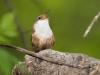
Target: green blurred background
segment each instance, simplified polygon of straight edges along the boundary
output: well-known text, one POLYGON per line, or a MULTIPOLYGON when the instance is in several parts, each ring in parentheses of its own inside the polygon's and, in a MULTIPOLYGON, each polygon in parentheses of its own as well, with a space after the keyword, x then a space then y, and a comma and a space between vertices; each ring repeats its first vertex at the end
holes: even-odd
MULTIPOLYGON (((98 20, 95 24, 86 38, 83 37, 83 35, 88 26, 91 22, 94 17, 100 10, 100 0, 59 0, 0 0, 0 42, 10 44, 21 47, 25 48, 23 44, 20 36, 18 30, 16 23, 14 21, 14 17, 12 13, 14 13, 15 14, 17 18, 21 28, 23 32, 27 32, 25 31, 30 30, 26 33, 23 33, 27 45, 27 49, 32 50, 30 39, 31 34, 31 30, 33 23, 37 16, 38 16, 44 13, 48 10, 51 9, 51 10, 48 15, 48 17, 54 17, 50 19, 50 25, 52 30, 53 30, 55 38, 55 44, 53 48, 55 50, 61 51, 63 52, 80 53, 87 54, 87 55, 100 59, 100 34, 99 30, 100 24, 100 17, 98 20), (14 11, 10 12, 9 11, 5 1, 8 1, 11 5, 14 11)), ((13 49, 6 48, 4 47, 0 47, 0 75, 11 75, 11 71, 15 64, 16 64, 20 61, 24 61, 24 56, 25 54, 20 52, 13 49)))

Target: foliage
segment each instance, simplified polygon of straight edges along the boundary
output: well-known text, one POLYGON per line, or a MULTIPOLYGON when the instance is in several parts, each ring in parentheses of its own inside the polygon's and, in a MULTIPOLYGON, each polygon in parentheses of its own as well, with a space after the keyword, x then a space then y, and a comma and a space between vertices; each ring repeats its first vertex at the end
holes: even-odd
MULTIPOLYGON (((12 38, 17 36, 18 35, 16 31, 16 28, 13 21, 15 21, 12 19, 14 19, 13 15, 11 13, 7 13, 3 15, 1 19, 0 28, 0 42, 10 43, 12 41, 8 38, 12 38)), ((13 55, 6 50, 8 49, 4 49, 0 47, 0 72, 3 72, 1 73, 0 74, 5 75, 10 75, 11 73, 11 71, 13 67, 12 63, 13 64, 14 64, 18 62, 18 59, 13 55)))
POLYGON ((9 38, 12 38, 17 36, 18 35, 16 31, 16 26, 14 24, 14 18, 12 14, 11 13, 7 13, 3 15, 1 19, 0 28, 0 41, 3 42, 10 42, 9 38))
MULTIPOLYGON (((4 49, 0 48, 0 72, 3 72, 2 73, 2 75, 10 75, 14 64, 15 64, 19 61, 18 60, 15 56, 8 52, 4 49), (12 64, 13 64, 13 65, 12 66, 12 64)), ((0 74, 1 74, 1 73, 0 73, 0 74)))

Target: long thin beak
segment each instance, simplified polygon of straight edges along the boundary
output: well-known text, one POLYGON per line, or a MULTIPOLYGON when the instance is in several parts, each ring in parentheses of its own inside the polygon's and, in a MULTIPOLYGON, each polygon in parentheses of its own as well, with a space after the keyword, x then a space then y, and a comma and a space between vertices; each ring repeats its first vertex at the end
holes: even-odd
POLYGON ((47 16, 47 13, 51 10, 48 10, 44 15, 43 13, 42 20, 47 19, 46 14, 47 16))
POLYGON ((45 14, 45 15, 49 14, 47 13, 52 9, 48 10, 45 14))

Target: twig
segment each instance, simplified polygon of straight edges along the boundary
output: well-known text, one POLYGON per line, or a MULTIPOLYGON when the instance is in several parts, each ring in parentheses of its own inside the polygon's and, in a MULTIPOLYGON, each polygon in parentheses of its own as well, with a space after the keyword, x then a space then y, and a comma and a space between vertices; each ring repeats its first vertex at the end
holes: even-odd
POLYGON ((27 46, 23 32, 20 26, 20 24, 16 16, 12 11, 13 11, 12 7, 9 1, 10 0, 4 0, 7 7, 9 11, 13 14, 14 18, 14 20, 18 29, 20 37, 21 37, 22 42, 24 46, 24 48, 28 49, 27 48, 27 46))
POLYGON ((38 54, 40 52, 36 53, 23 48, 11 45, 7 44, 4 44, 0 42, 0 46, 2 46, 14 49, 24 53, 38 58, 41 59, 42 59, 49 62, 54 63, 61 65, 63 64, 61 63, 60 63, 56 61, 56 62, 52 60, 49 60, 47 56, 45 59, 45 56, 40 56, 42 55, 38 54))
POLYGON ((28 50, 23 48, 11 45, 7 44, 0 43, 0 46, 2 46, 14 49, 24 53, 27 54, 34 56, 35 56, 34 53, 34 52, 28 50))
POLYGON ((92 21, 85 32, 83 36, 86 37, 87 35, 90 31, 95 22, 97 21, 100 15, 100 11, 93 19, 92 21))
MULTIPOLYGON (((14 46, 13 45, 9 45, 9 44, 4 44, 0 42, 0 46, 4 46, 5 47, 11 48, 19 51, 24 53, 39 58, 39 59, 42 59, 46 61, 48 61, 52 63, 55 63, 60 65, 61 63, 58 62, 55 62, 51 60, 48 60, 48 59, 45 60, 45 58, 44 58, 45 56, 40 56, 40 54, 28 50, 20 47, 14 46)), ((47 57, 46 58, 47 58, 47 57)))

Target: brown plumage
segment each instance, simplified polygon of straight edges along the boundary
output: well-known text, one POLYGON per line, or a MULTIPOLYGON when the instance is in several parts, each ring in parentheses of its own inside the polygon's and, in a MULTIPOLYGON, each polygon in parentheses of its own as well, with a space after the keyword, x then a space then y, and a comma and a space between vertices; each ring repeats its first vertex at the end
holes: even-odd
POLYGON ((32 40, 31 39, 32 43, 32 46, 35 52, 39 52, 39 51, 47 49, 51 49, 54 44, 54 36, 52 36, 49 38, 43 40, 43 42, 41 42, 39 38, 35 35, 33 33, 33 36, 31 36, 32 40))

